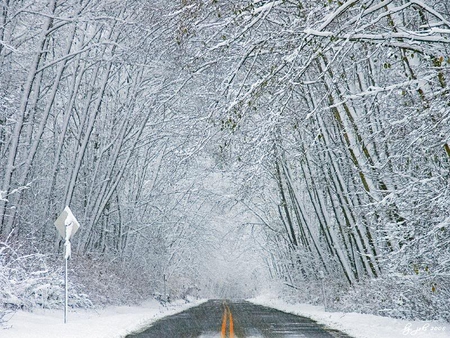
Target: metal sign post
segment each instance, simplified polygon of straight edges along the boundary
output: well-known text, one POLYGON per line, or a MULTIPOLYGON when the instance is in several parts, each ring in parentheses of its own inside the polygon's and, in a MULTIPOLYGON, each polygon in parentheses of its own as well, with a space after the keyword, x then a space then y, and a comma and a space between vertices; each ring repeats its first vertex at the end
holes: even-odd
POLYGON ((71 255, 71 246, 70 239, 78 230, 80 226, 78 222, 72 213, 69 207, 67 205, 66 207, 54 223, 59 233, 65 240, 64 246, 65 248, 64 252, 65 268, 65 295, 64 318, 64 323, 67 323, 68 301, 68 260, 71 255))
MULTIPOLYGON (((65 258, 65 294, 64 313, 64 323, 67 323, 68 302, 68 258, 65 258)), ((67 250, 66 248, 65 250, 67 250)), ((65 254, 66 256, 66 253, 65 254)))

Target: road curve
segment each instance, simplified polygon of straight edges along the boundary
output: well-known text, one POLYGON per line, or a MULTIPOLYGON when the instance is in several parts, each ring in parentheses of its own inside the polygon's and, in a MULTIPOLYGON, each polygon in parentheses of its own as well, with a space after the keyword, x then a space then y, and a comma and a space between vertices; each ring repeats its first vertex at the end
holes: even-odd
POLYGON ((308 318, 293 315, 271 308, 253 304, 247 301, 211 300, 207 302, 172 316, 166 317, 153 323, 150 327, 139 333, 126 336, 126 338, 192 338, 196 337, 205 338, 257 338, 261 337, 270 338, 351 338, 340 331, 328 329, 308 318))

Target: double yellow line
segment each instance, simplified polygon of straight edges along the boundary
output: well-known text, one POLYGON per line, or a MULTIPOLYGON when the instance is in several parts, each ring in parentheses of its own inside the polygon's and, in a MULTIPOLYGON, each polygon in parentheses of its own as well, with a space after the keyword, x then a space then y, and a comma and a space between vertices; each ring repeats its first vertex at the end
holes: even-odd
POLYGON ((221 338, 226 338, 227 336, 227 322, 229 323, 228 327, 229 329, 229 333, 228 338, 233 338, 235 337, 234 332, 234 328, 233 319, 231 311, 226 303, 224 301, 223 305, 224 307, 224 311, 222 321, 221 338))

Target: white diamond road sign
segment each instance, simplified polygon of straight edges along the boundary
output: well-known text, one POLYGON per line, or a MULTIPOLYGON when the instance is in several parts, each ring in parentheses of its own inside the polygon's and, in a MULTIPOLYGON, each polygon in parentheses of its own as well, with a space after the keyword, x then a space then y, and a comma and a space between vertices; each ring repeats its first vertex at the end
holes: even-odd
POLYGON ((63 238, 67 240, 71 238, 78 230, 80 226, 78 222, 68 206, 65 207, 65 208, 57 219, 54 223, 59 233, 63 238), (67 227, 67 232, 68 238, 66 238, 66 229, 67 227))

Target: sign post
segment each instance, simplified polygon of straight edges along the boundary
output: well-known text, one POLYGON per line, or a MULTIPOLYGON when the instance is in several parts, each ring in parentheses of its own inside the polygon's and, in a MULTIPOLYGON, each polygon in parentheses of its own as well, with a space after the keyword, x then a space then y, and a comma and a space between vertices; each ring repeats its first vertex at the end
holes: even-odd
POLYGON ((68 297, 68 260, 71 255, 71 246, 70 239, 78 230, 80 226, 78 222, 67 205, 54 223, 59 233, 65 240, 64 246, 65 248, 64 252, 65 266, 65 296, 64 319, 64 323, 67 323, 68 297))

